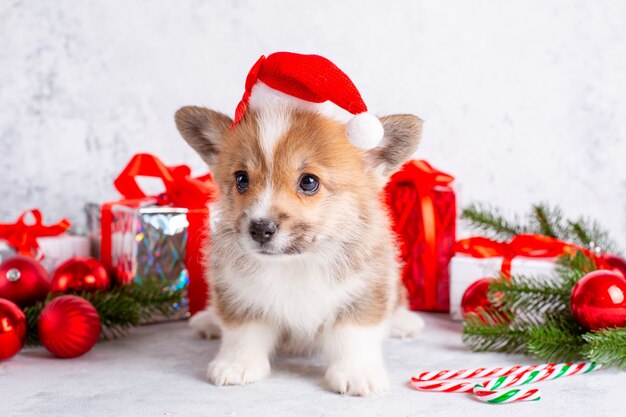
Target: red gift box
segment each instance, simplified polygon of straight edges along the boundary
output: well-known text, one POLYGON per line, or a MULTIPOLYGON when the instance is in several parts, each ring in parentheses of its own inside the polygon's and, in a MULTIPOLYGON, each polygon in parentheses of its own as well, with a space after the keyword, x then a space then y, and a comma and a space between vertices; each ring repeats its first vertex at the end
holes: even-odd
POLYGON ((435 169, 425 161, 415 160, 405 164, 402 169, 393 175, 386 187, 386 200, 391 213, 393 228, 399 238, 401 259, 404 263, 402 278, 408 291, 410 306, 413 310, 448 312, 449 308, 449 263, 454 253, 456 222, 456 196, 450 184, 455 178, 435 169))
POLYGON ((185 165, 167 167, 155 156, 148 154, 136 154, 113 183, 123 197, 121 200, 103 204, 101 208, 101 242, 100 249, 102 262, 115 273, 132 276, 117 276, 118 280, 125 281, 132 279, 133 269, 125 266, 114 268, 112 256, 112 236, 114 220, 113 209, 122 205, 133 210, 149 204, 183 209, 188 223, 186 246, 184 262, 189 278, 187 290, 190 315, 206 307, 208 296, 208 285, 205 279, 204 269, 208 266, 203 261, 202 249, 208 242, 207 228, 209 216, 208 203, 217 200, 218 190, 210 174, 199 177, 191 177, 189 167, 185 165), (147 196, 136 182, 137 177, 153 177, 162 180, 166 191, 158 196, 147 196))
POLYGON ((456 320, 461 320, 464 316, 462 302, 466 290, 476 281, 487 278, 510 277, 514 275, 533 277, 538 276, 549 279, 558 279, 556 259, 564 255, 572 256, 579 252, 583 253, 587 258, 592 259, 598 269, 607 269, 606 261, 591 250, 570 242, 566 242, 552 237, 536 234, 519 234, 507 241, 498 241, 486 237, 476 236, 460 240, 455 245, 455 255, 451 262, 451 317, 456 320))

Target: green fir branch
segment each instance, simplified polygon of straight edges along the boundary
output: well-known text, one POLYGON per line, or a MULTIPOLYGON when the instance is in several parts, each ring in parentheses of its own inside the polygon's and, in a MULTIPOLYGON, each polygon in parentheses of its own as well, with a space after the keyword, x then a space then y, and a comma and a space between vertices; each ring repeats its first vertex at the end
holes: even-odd
POLYGON ((518 234, 526 232, 524 226, 520 225, 518 219, 511 220, 506 218, 499 209, 484 204, 474 203, 463 209, 460 215, 460 219, 465 221, 472 227, 494 238, 505 239, 509 239, 518 234))
POLYGON ((489 297, 497 308, 504 306, 513 311, 519 311, 530 312, 534 315, 538 313, 545 313, 552 310, 561 310, 564 303, 568 302, 570 295, 570 291, 563 289, 553 278, 547 277, 531 277, 520 275, 515 275, 511 277, 502 277, 493 281, 490 285, 489 292, 489 297))
POLYGON ((576 251, 575 255, 566 255, 560 256, 557 260, 557 272, 559 276, 562 290, 570 293, 576 283, 588 273, 596 270, 597 268, 595 261, 591 258, 590 258, 581 251, 576 251))
POLYGON ((540 203, 532 206, 529 222, 529 228, 531 233, 547 236, 560 239, 564 239, 567 235, 566 228, 563 224, 563 214, 560 208, 551 207, 545 203, 540 203))
POLYGON ((580 217, 578 220, 568 220, 567 231, 567 240, 588 248, 599 248, 604 252, 613 253, 622 256, 623 251, 615 241, 610 236, 609 232, 605 229, 596 221, 580 217))
POLYGON ((168 316, 174 313, 174 305, 181 304, 181 294, 182 290, 177 290, 171 286, 164 286, 164 283, 157 279, 145 280, 141 285, 127 286, 128 294, 138 303, 142 306, 141 313, 143 319, 148 319, 158 314, 168 316))
POLYGON ((580 330, 573 320, 570 314, 547 318, 543 323, 535 325, 529 328, 527 335, 526 346, 528 352, 540 359, 549 362, 573 361, 582 358, 581 350, 584 345, 584 340, 580 334, 580 330))
POLYGON ((38 324, 37 326, 39 316, 44 306, 44 302, 39 301, 34 305, 23 309, 24 313, 26 317, 27 327, 26 346, 39 345, 38 324))
POLYGON ((590 229, 587 225, 583 224, 582 219, 577 221, 568 221, 568 225, 569 235, 575 239, 574 241, 583 245, 588 248, 593 241, 594 243, 594 238, 590 234, 590 229))
MULTIPOLYGON (((174 304, 181 304, 182 290, 166 287, 157 279, 151 280, 147 279, 141 284, 135 282, 106 291, 85 292, 75 293, 90 302, 98 312, 102 326, 101 340, 106 340, 121 337, 132 327, 136 327, 144 320, 148 320, 158 314, 168 317, 174 312, 174 304)), ((24 309, 28 325, 27 345, 39 345, 37 322, 40 314, 46 303, 63 294, 50 294, 46 300, 24 309)))
POLYGON ((622 369, 626 369, 626 328, 613 328, 583 334, 582 337, 586 343, 582 351, 582 353, 586 360, 596 362, 606 366, 615 366, 622 369))
POLYGON ((107 293, 103 292, 82 294, 80 295, 92 303, 98 312, 103 329, 102 338, 106 340, 121 336, 131 327, 137 326, 140 322, 141 316, 142 305, 122 291, 107 293))
POLYGON ((525 345, 524 341, 527 337, 526 330, 521 327, 517 327, 506 319, 506 313, 500 313, 496 310, 487 311, 483 310, 479 315, 475 313, 467 315, 464 320, 462 340, 464 344, 474 351, 489 351, 513 353, 525 352, 525 345))
MULTIPOLYGON (((613 366, 626 369, 626 328, 608 329, 586 333, 576 322, 572 316, 569 306, 572 289, 581 278, 597 268, 595 260, 580 250, 573 255, 563 255, 557 259, 557 277, 540 277, 518 276, 497 279, 490 285, 489 298, 493 305, 493 309, 464 317, 463 342, 473 351, 520 352, 528 353, 545 361, 570 361, 582 359, 599 363, 605 366, 613 366)), ((508 220, 496 209, 485 205, 473 204, 463 211, 461 217, 473 226, 494 237, 509 239, 520 233, 536 233, 575 243, 593 251, 598 249, 621 256, 621 251, 606 231, 597 222, 581 218, 574 221, 564 218, 562 211, 544 204, 534 205, 528 217, 528 224, 508 220)))

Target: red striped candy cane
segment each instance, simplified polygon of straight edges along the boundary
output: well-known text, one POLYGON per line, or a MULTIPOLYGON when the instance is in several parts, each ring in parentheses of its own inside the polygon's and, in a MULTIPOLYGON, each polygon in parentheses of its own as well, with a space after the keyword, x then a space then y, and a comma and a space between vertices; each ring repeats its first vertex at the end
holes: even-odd
POLYGON ((536 370, 541 370, 557 366, 557 364, 551 363, 550 364, 532 365, 524 366, 518 365, 505 368, 498 367, 494 368, 478 368, 466 370, 447 370, 428 372, 423 372, 416 377, 411 377, 411 385, 418 390, 429 391, 452 392, 473 392, 473 389, 476 384, 471 382, 461 382, 452 380, 487 378, 514 375, 536 370))
POLYGON ((493 368, 489 369, 479 368, 472 370, 425 372, 411 379, 411 383, 416 389, 426 391, 455 392, 473 392, 477 399, 492 404, 499 404, 523 401, 535 401, 540 399, 540 391, 535 388, 524 389, 514 388, 521 385, 586 373, 600 369, 600 365, 593 363, 562 363, 560 364, 548 364, 525 366, 517 366, 509 368, 493 368), (495 377, 482 383, 462 382, 455 382, 450 380, 471 377, 486 375, 495 377))

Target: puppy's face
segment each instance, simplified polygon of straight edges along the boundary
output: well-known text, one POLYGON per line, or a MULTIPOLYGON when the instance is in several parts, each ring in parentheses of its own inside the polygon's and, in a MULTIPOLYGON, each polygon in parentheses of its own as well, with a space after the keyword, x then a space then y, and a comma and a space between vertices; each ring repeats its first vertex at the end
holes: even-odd
POLYGON ((394 133, 394 137, 386 136, 380 147, 369 151, 362 151, 349 143, 343 124, 314 113, 293 111, 278 111, 248 112, 236 126, 230 127, 231 121, 228 117, 210 110, 196 107, 184 107, 177 112, 176 121, 181 134, 198 152, 209 165, 221 191, 220 210, 220 226, 229 230, 243 249, 259 257, 276 257, 316 252, 342 241, 341 237, 367 228, 371 211, 387 176, 396 169, 414 151, 418 141, 421 125, 419 119, 412 116, 392 116, 381 119, 386 130, 394 133))

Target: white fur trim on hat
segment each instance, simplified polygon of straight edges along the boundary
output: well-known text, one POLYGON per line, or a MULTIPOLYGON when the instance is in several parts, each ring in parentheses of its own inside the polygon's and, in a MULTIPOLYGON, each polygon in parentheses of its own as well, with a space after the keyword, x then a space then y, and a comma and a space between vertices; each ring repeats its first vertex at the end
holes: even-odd
POLYGON ((346 128, 347 135, 351 143, 355 146, 362 149, 371 149, 377 146, 383 138, 384 133, 384 129, 379 119, 371 114, 367 113, 362 113, 355 116, 347 123, 346 128))
POLYGON ((368 113, 363 113, 354 115, 333 103, 329 101, 321 103, 312 103, 286 94, 270 87, 259 80, 253 87, 250 99, 250 108, 259 110, 268 109, 287 108, 289 107, 317 113, 338 121, 345 125, 348 138, 353 145, 362 149, 370 149, 375 147, 382 140, 384 132, 383 127, 378 118, 368 113))

